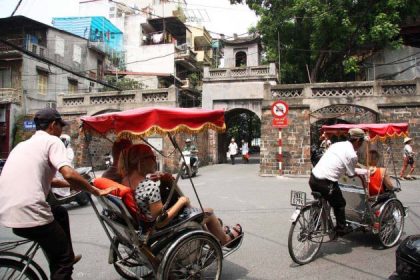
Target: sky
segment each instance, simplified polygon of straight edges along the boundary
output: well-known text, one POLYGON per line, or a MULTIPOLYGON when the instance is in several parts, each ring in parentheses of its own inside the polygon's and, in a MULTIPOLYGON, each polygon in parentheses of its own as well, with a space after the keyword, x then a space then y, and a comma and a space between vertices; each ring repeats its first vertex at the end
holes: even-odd
MULTIPOLYGON (((230 5, 229 0, 187 0, 187 13, 190 15, 195 15, 202 20, 202 24, 210 31, 218 33, 222 33, 227 36, 231 36, 235 33, 239 35, 246 33, 250 26, 255 26, 257 22, 257 18, 254 12, 249 9, 247 5, 230 5)), ((23 0, 15 15, 22 15, 47 24, 51 24, 52 17, 78 16, 78 4, 79 0, 23 0)), ((0 17, 7 17, 11 15, 19 0, 0 0, 0 17)))

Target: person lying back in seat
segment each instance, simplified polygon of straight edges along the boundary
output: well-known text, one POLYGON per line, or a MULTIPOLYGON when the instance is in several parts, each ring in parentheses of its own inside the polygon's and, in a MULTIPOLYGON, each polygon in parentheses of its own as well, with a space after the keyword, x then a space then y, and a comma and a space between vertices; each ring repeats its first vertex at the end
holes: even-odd
MULTIPOLYGON (((119 171, 123 178, 122 184, 134 190, 134 195, 139 211, 143 213, 148 222, 155 222, 158 217, 162 214, 164 203, 162 199, 161 189, 159 187, 162 182, 161 178, 163 178, 162 173, 156 173, 157 169, 156 157, 151 148, 147 145, 141 144, 136 144, 122 151, 119 163, 119 171)), ((222 245, 230 245, 236 242, 230 242, 242 234, 242 227, 238 224, 232 227, 223 226, 220 219, 215 216, 212 209, 206 207, 204 221, 207 228, 211 233, 215 235, 222 245)), ((192 209, 189 198, 185 196, 180 196, 177 201, 172 204, 167 210, 163 220, 159 222, 158 228, 169 224, 175 217, 183 211, 192 209)))
POLYGON ((391 179, 388 173, 386 168, 381 167, 377 167, 378 162, 380 157, 379 153, 375 150, 369 150, 369 167, 370 179, 368 187, 370 196, 375 196, 380 194, 385 191, 392 190, 394 187, 391 179))

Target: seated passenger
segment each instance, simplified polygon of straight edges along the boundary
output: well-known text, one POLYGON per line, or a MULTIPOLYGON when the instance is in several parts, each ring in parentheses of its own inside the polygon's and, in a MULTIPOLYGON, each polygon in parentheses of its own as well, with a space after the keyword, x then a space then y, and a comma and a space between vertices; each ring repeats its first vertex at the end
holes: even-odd
POLYGON ((371 150, 369 153, 369 163, 370 179, 368 189, 369 187, 369 192, 370 196, 375 196, 380 194, 385 191, 393 189, 393 184, 391 179, 387 172, 386 168, 378 167, 377 166, 379 159, 379 153, 375 150, 371 150))
MULTIPOLYGON (((134 196, 139 209, 144 215, 148 222, 155 222, 158 216, 162 215, 164 203, 161 191, 160 186, 167 176, 159 176, 163 173, 156 173, 157 166, 156 157, 149 146, 142 144, 138 144, 132 146, 121 153, 119 164, 119 172, 123 177, 122 184, 127 186, 134 190, 134 196)), ((232 241, 242 234, 242 227, 238 224, 233 227, 227 227, 223 228, 221 221, 214 214, 212 209, 206 208, 204 221, 207 228, 211 233, 215 235, 222 245, 235 245, 232 241)), ((158 227, 162 227, 170 223, 184 208, 191 210, 189 197, 181 196, 167 210, 162 221, 159 221, 158 227)))

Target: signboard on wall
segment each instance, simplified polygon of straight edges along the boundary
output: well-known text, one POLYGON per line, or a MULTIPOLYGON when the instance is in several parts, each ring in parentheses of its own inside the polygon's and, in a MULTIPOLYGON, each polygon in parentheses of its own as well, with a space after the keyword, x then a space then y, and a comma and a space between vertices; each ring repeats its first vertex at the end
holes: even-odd
POLYGON ((273 117, 278 118, 282 118, 286 116, 288 112, 289 108, 288 109, 288 104, 283 101, 278 100, 273 103, 271 107, 271 110, 273 117))
POLYGON ((33 121, 24 121, 23 124, 24 129, 27 130, 35 130, 36 128, 35 122, 33 121))

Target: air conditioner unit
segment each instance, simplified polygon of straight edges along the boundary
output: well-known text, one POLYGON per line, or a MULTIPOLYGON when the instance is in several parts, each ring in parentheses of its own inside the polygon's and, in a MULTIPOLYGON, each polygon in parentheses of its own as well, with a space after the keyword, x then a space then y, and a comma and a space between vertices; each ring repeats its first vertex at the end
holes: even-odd
POLYGON ((51 108, 56 109, 57 105, 56 107, 56 102, 47 102, 46 107, 47 108, 51 108))

